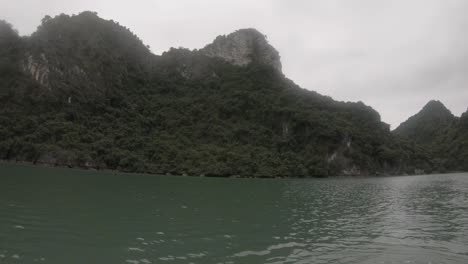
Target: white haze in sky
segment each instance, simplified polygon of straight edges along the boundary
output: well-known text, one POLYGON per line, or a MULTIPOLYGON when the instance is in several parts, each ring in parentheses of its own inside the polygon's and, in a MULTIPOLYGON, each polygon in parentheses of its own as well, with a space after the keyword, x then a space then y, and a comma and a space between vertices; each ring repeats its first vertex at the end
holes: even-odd
POLYGON ((0 0, 0 18, 9 21, 23 35, 31 35, 45 15, 76 14, 85 10, 96 11, 104 19, 112 19, 129 28, 141 38, 158 55, 172 47, 201 48, 212 41, 216 36, 226 34, 241 28, 253 27, 267 35, 271 44, 281 53, 284 74, 301 86, 342 101, 362 101, 377 110, 381 115, 383 121, 391 124, 393 128, 417 112, 431 99, 441 100, 454 114, 459 115, 468 109, 468 1, 464 0, 282 0, 138 0, 131 1, 95 0, 68 1, 64 0, 0 0))

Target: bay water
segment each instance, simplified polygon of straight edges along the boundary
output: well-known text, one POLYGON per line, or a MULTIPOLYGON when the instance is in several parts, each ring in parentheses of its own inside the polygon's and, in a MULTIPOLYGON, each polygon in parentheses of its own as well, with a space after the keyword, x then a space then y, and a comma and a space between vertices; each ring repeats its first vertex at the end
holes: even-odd
POLYGON ((9 165, 0 165, 0 263, 123 263, 136 264, 159 263, 241 264, 258 263, 431 263, 468 263, 468 174, 432 175, 389 177, 306 179, 245 179, 157 176, 9 165))

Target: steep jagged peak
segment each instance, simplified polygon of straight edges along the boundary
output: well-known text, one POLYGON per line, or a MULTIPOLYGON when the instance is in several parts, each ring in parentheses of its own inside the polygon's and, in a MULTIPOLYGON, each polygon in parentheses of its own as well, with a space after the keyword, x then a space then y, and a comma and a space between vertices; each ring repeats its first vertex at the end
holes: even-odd
MULTIPOLYGON (((71 15, 61 14, 53 18, 46 16, 42 19, 42 23, 38 28, 36 32, 32 34, 32 38, 40 40, 50 45, 80 44, 97 45, 92 48, 106 48, 123 49, 117 52, 134 52, 149 53, 149 50, 137 36, 127 28, 112 20, 107 20, 100 18, 96 12, 89 11, 85 11, 75 15, 71 15)), ((111 53, 113 50, 109 50, 111 53)))
POLYGON ((219 36, 210 44, 204 47, 200 52, 210 57, 217 57, 225 60, 235 65, 243 66, 255 62, 261 64, 269 65, 281 72, 282 67, 278 51, 268 43, 266 36, 257 30, 252 28, 240 29, 226 36, 219 36))
POLYGON ((444 131, 454 124, 457 118, 445 106, 442 102, 435 100, 431 100, 415 115, 411 117, 394 130, 394 133, 407 137, 421 143, 428 143, 434 140, 444 131))
POLYGON ((77 15, 71 15, 61 14, 55 17, 45 16, 41 24, 28 40, 29 49, 24 58, 23 67, 24 71, 30 74, 39 84, 50 89, 77 86, 85 86, 94 91, 100 90, 104 87, 113 87, 122 86, 132 76, 138 76, 150 68, 152 54, 139 38, 127 28, 120 25, 112 20, 101 19, 95 12, 85 11, 77 15))
POLYGON ((411 117, 406 121, 400 125, 400 127, 405 124, 413 123, 418 122, 435 122, 444 123, 451 122, 456 118, 449 109, 447 109, 443 103, 437 100, 431 100, 415 115, 411 117))
POLYGON ((454 116, 449 109, 447 109, 443 103, 437 100, 432 100, 427 103, 419 113, 421 116, 421 114, 426 115, 432 119, 439 118, 445 119, 449 118, 450 119, 454 117, 454 116))

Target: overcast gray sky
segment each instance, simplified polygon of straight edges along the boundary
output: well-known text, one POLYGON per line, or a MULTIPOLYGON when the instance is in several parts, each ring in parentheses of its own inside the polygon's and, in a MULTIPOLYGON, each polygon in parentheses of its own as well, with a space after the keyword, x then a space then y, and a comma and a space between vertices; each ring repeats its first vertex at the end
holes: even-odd
POLYGON ((200 48, 209 43, 218 35, 227 34, 239 28, 254 27, 267 35, 270 42, 281 54, 284 73, 299 85, 342 101, 362 101, 380 112, 383 121, 395 126, 417 112, 431 99, 439 99, 457 116, 468 109, 468 1, 464 0, 215 0, 142 0, 127 1, 103 0, 0 0, 0 18, 9 21, 23 36, 32 33, 45 15, 76 14, 84 10, 94 10, 103 18, 115 20, 128 27, 158 54, 172 47, 200 48))

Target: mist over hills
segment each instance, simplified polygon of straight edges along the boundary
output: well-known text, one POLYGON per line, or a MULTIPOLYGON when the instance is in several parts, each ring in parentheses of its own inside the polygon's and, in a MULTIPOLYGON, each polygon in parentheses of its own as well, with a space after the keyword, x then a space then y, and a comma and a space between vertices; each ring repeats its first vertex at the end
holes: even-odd
POLYGON ((113 21, 99 18, 96 13, 87 11, 71 16, 45 17, 35 33, 27 37, 20 37, 6 21, 0 23, 0 159, 22 161, 42 164, 164 174, 220 176, 295 177, 341 175, 413 174, 423 172, 442 172, 468 169, 468 113, 459 118, 455 117, 439 102, 431 102, 419 113, 392 132, 376 111, 362 103, 337 102, 331 98, 301 88, 285 77, 281 71, 280 55, 268 42, 263 34, 254 29, 242 29, 218 38, 200 50, 177 49, 173 48, 159 56, 152 54, 142 41, 128 29, 113 21))

